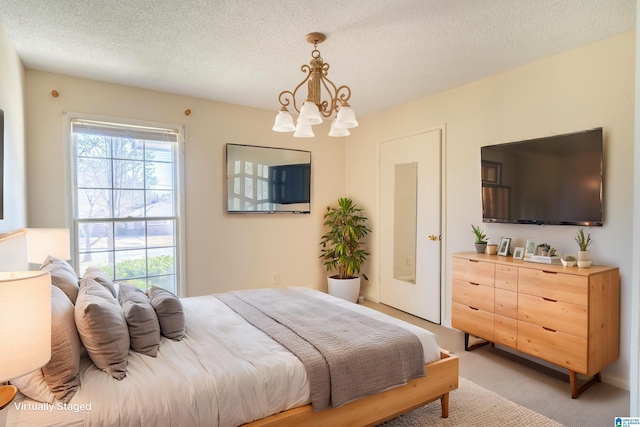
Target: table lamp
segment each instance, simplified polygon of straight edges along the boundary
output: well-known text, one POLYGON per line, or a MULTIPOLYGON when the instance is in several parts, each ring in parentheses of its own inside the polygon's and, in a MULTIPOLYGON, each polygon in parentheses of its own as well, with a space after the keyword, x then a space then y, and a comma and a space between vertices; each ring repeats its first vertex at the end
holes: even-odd
MULTIPOLYGON (((0 384, 33 371, 43 366, 51 359, 51 280, 50 273, 41 271, 30 271, 28 272, 0 272, 0 384)), ((10 385, 1 385, 0 390, 0 410, 8 405, 16 395, 17 389, 10 385)))
POLYGON ((35 264, 39 267, 49 255, 66 261, 70 260, 70 234, 68 229, 64 228, 27 228, 27 242, 28 260, 29 264, 35 264))

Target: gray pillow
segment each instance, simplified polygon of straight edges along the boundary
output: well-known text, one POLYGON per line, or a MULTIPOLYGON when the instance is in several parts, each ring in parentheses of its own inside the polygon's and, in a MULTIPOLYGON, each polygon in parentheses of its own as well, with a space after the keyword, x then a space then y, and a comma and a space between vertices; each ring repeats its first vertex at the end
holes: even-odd
POLYGON ((55 286, 51 286, 51 325, 52 329, 51 344, 51 359, 42 369, 46 381, 51 391, 58 400, 67 403, 74 395, 79 385, 79 371, 81 347, 80 340, 76 327, 74 316, 74 307, 62 290, 55 286))
POLYGON ((111 279, 108 275, 98 268, 93 266, 89 266, 83 275, 82 280, 80 287, 84 286, 85 277, 88 280, 93 280, 106 288, 111 294, 113 298, 117 298, 117 294, 113 283, 111 279))
POLYGON ((75 304, 79 288, 79 281, 75 271, 68 266, 58 263, 51 263, 46 265, 41 265, 40 270, 49 272, 51 275, 52 284, 61 289, 71 302, 73 304, 75 304))
POLYGON ((161 333, 166 337, 175 340, 181 340, 185 334, 185 318, 182 305, 178 297, 166 290, 152 285, 147 292, 150 301, 157 315, 160 326, 161 333))
POLYGON ((146 294, 138 288, 130 285, 122 284, 120 286, 118 298, 123 310, 127 323, 129 332, 131 348, 135 351, 152 357, 156 357, 161 337, 159 324, 157 315, 146 294))
POLYGON ((80 289, 75 308, 75 321, 81 340, 94 364, 99 368, 110 374, 119 381, 126 376, 126 365, 130 342, 127 324, 120 304, 106 288, 94 280, 83 277, 83 284, 80 289))

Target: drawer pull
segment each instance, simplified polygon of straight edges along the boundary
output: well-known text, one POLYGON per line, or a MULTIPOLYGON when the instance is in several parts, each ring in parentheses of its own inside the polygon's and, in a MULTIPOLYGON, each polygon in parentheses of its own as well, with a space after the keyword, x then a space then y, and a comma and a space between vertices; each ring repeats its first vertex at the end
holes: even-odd
POLYGON ((542 328, 546 330, 551 332, 556 333, 556 330, 548 328, 543 326, 542 328))
POLYGON ((478 263, 480 261, 476 260, 467 260, 470 262, 474 263, 478 263))
POLYGON ((472 282, 469 282, 470 285, 476 286, 480 286, 480 284, 472 282))
POLYGON ((476 311, 480 310, 479 309, 474 307, 469 306, 470 309, 476 311))
POLYGON ((554 303, 558 301, 556 300, 551 299, 543 297, 541 298, 544 300, 550 302, 554 302, 554 303))
POLYGON ((544 270, 542 270, 543 273, 550 274, 554 274, 554 275, 558 273, 556 272, 544 270))

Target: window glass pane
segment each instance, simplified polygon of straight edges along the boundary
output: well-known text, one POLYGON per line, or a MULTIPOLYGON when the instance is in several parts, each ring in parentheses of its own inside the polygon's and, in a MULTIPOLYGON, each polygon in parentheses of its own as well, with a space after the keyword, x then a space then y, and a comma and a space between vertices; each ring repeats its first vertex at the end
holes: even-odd
POLYGON ((123 249, 144 248, 146 244, 145 233, 145 221, 128 221, 126 222, 119 222, 115 224, 115 249, 123 249))
POLYGON ((162 142, 154 141, 145 141, 145 155, 146 160, 150 161, 169 162, 173 162, 173 155, 172 148, 171 144, 162 142))
POLYGON ((102 136, 94 135, 77 134, 76 139, 76 152, 78 157, 98 157, 107 158, 111 157, 111 138, 102 136))
POLYGON ((241 162, 238 160, 237 159, 234 163, 234 174, 239 174, 241 171, 241 162))
POLYGON ((253 179, 248 177, 245 177, 245 183, 244 196, 250 199, 253 199, 253 179))
POLYGON ((173 190, 173 167, 172 163, 146 162, 146 188, 165 190, 173 190))
POLYGON ((253 163, 249 162, 245 162, 245 174, 249 175, 253 175, 253 163))
POLYGON ((80 252, 90 252, 112 250, 113 248, 113 223, 107 222, 84 223, 80 222, 78 226, 78 239, 77 246, 80 252))
POLYGON ((131 159, 142 160, 143 158, 144 149, 143 141, 124 138, 113 138, 113 157, 117 159, 131 159))
POLYGON ((176 285, 176 275, 167 275, 165 276, 150 276, 148 279, 149 286, 153 285, 154 286, 163 288, 168 290, 172 292, 176 285))
POLYGON ((108 218, 112 218, 111 205, 111 190, 91 189, 77 189, 77 206, 78 218, 85 219, 108 218))
POLYGON ((146 277, 147 273, 147 268, 146 264, 147 260, 145 254, 146 250, 143 249, 139 250, 135 250, 115 251, 115 280, 121 280, 146 277))
POLYGON ((234 178, 234 194, 241 194, 241 188, 240 190, 241 184, 241 180, 239 177, 235 177, 237 178, 234 178))
POLYGON ((111 188, 111 161, 107 159, 84 157, 77 157, 77 184, 79 188, 111 188))
POLYGON ((96 252, 82 253, 79 253, 79 270, 82 275, 90 265, 98 268, 104 272, 112 279, 114 278, 114 269, 113 252, 96 252))
POLYGON ((147 247, 162 247, 175 246, 175 221, 171 220, 164 220, 156 221, 150 220, 147 224, 147 247))
POLYGON ((174 193, 171 191, 147 191, 147 202, 146 217, 162 217, 173 216, 175 215, 174 206, 174 193))
POLYGON ((136 218, 145 217, 144 190, 114 190, 113 195, 114 199, 113 203, 114 209, 113 217, 118 218, 126 218, 131 217, 136 218))
POLYGON ((175 273, 175 263, 174 248, 170 247, 171 248, 161 248, 149 249, 147 253, 148 255, 148 276, 157 276, 175 273))
POLYGON ((140 189, 144 189, 144 162, 140 161, 120 160, 113 160, 113 188, 140 189))

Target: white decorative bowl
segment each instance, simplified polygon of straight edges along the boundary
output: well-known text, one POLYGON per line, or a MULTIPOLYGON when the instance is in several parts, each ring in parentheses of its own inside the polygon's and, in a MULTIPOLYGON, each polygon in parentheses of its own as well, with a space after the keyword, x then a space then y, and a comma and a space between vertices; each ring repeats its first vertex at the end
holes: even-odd
POLYGON ((575 266, 576 262, 577 261, 568 261, 564 259, 561 259, 561 262, 564 267, 571 267, 575 266))
POLYGON ((592 263, 592 261, 591 260, 587 261, 583 261, 579 260, 578 262, 577 260, 578 267, 583 268, 590 267, 592 263))

